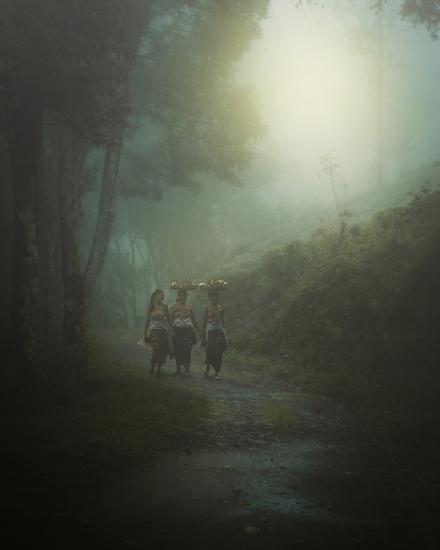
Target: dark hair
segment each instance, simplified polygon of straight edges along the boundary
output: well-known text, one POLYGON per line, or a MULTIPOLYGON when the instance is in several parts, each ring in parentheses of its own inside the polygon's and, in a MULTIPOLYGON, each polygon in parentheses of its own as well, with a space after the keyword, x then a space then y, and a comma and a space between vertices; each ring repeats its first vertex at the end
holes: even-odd
POLYGON ((180 288, 182 289, 178 289, 177 295, 177 299, 179 299, 180 296, 185 296, 186 299, 188 295, 188 292, 186 291, 188 290, 180 288))
POLYGON ((219 300, 219 291, 216 289, 211 289, 209 290, 208 291, 208 297, 211 299, 216 298, 214 299, 219 300))
POLYGON ((164 295, 164 291, 163 290, 158 288, 159 289, 155 289, 153 293, 151 294, 149 307, 148 310, 149 316, 153 310, 155 304, 154 304, 156 297, 160 294, 164 295))

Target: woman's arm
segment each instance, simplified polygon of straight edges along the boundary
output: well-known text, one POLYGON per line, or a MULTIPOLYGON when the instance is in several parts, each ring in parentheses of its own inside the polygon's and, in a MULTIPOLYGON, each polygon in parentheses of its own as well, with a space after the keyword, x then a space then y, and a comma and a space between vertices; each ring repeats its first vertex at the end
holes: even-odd
POLYGON ((149 308, 148 307, 146 314, 146 319, 144 331, 144 339, 146 339, 148 332, 149 325, 150 323, 150 319, 151 313, 149 308))
POLYGON ((170 308, 168 312, 168 316, 170 325, 171 327, 174 321, 174 317, 175 313, 174 303, 170 308))
POLYGON ((201 336, 202 342, 206 344, 206 331, 208 316, 208 310, 207 305, 204 310, 203 321, 202 327, 203 331, 202 335, 201 336))
POLYGON ((169 309, 167 305, 168 304, 164 304, 165 315, 167 320, 169 324, 171 324, 170 317, 169 309))
POLYGON ((201 333, 200 330, 197 324, 194 313, 192 308, 191 306, 190 313, 190 317, 193 325, 200 337, 201 333))

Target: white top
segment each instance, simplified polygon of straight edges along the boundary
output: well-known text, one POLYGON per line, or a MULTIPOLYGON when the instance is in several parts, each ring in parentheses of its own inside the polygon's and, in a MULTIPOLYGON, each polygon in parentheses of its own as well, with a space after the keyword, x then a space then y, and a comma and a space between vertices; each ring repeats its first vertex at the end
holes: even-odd
POLYGON ((169 324, 167 320, 156 320, 152 319, 151 321, 150 319, 150 330, 155 329, 162 329, 168 331, 169 327, 169 324))
POLYGON ((176 327, 180 328, 185 327, 192 327, 192 321, 190 317, 177 317, 174 319, 173 326, 176 327))
POLYGON ((221 321, 222 320, 208 320, 207 322, 206 329, 208 332, 214 330, 222 330, 223 328, 221 321))

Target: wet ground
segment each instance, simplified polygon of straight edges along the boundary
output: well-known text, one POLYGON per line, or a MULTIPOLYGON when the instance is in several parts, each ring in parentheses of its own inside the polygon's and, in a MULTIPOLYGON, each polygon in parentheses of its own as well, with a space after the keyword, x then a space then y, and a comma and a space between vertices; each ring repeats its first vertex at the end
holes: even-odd
MULTIPOLYGON (((436 526, 438 522, 437 489, 428 484, 433 497, 427 501, 423 482, 414 484, 414 470, 408 470, 400 457, 387 458, 383 448, 375 448, 374 442, 362 440, 359 431, 343 408, 328 398, 304 394, 292 387, 257 387, 230 380, 226 369, 220 381, 203 376, 202 357, 196 352, 190 378, 174 376, 171 364, 163 373, 161 383, 182 386, 210 401, 210 410, 196 438, 189 441, 182 441, 178 451, 164 448, 155 464, 107 488, 101 497, 99 517, 107 519, 103 528, 109 535, 108 544, 122 547, 143 548, 147 542, 159 547, 192 548, 395 548, 439 548, 436 526)), ((142 350, 127 345, 119 351, 145 369, 145 358, 142 350)))
MULTIPOLYGON (((131 471, 96 480, 84 471, 84 484, 73 491, 66 478, 70 466, 58 468, 57 458, 43 453, 41 459, 49 468, 47 475, 36 480, 27 457, 22 457, 23 463, 0 468, 16 500, 12 520, 2 517, 10 508, 6 496, 0 508, 0 515, 10 539, 7 548, 31 548, 43 540, 45 548, 154 549, 170 548, 183 549, 407 549, 436 550, 440 548, 440 480, 432 435, 425 443, 415 440, 400 447, 389 439, 366 429, 340 405, 329 398, 302 393, 300 388, 274 380, 263 385, 251 384, 234 369, 233 361, 228 362, 221 380, 203 376, 203 355, 195 350, 190 377, 174 376, 174 368, 170 362, 157 382, 157 387, 186 390, 189 399, 201 395, 208 404, 201 422, 190 430, 174 432, 183 434, 181 441, 165 433, 150 458, 131 471), (18 472, 17 484, 11 476, 11 471, 18 472)), ((114 344, 114 355, 118 365, 147 370, 145 351, 135 345, 114 344)))

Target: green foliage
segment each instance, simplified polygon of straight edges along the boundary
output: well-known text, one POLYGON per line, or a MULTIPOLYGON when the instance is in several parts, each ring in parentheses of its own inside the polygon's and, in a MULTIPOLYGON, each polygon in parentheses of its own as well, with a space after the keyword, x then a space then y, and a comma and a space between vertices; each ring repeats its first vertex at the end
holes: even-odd
POLYGON ((76 1, 64 0, 47 0, 31 3, 21 0, 4 0, 0 16, 0 39, 2 71, 9 97, 25 93, 31 97, 40 96, 44 102, 45 108, 59 114, 83 136, 91 141, 101 143, 109 139, 108 132, 125 125, 125 120, 129 110, 127 83, 138 50, 140 38, 148 20, 151 2, 144 0, 125 1, 113 0, 76 1))
POLYGON ((233 341, 239 349, 281 359, 291 368, 291 377, 314 380, 314 389, 351 399, 385 399, 391 407, 403 399, 407 405, 413 400, 433 403, 440 381, 437 369, 440 362, 440 347, 438 340, 440 325, 440 254, 438 250, 438 238, 440 234, 440 192, 422 191, 415 195, 409 205, 380 212, 367 225, 346 227, 344 232, 322 227, 309 241, 297 241, 286 247, 271 252, 253 272, 231 275, 228 293, 228 323, 233 341))
POLYGON ((438 39, 438 33, 440 22, 440 6, 437 1, 427 0, 404 0, 401 9, 401 14, 403 18, 411 21, 414 25, 421 24, 428 29, 433 39, 438 39))
POLYGON ((124 175, 124 195, 129 196, 145 196, 149 198, 167 185, 189 186, 199 184, 200 176, 209 174, 223 181, 236 182, 240 172, 249 162, 255 141, 262 136, 263 129, 253 95, 247 89, 237 86, 233 79, 234 64, 260 32, 259 19, 264 16, 268 0, 257 2, 222 2, 212 1, 179 3, 171 2, 157 8, 146 33, 134 76, 133 95, 133 122, 136 129, 127 145, 128 157, 122 168, 124 175))

